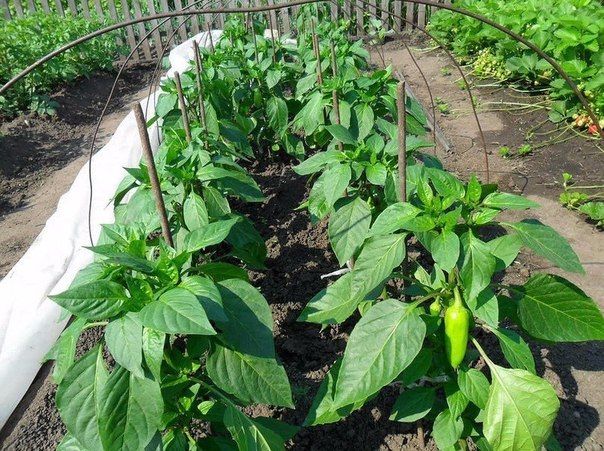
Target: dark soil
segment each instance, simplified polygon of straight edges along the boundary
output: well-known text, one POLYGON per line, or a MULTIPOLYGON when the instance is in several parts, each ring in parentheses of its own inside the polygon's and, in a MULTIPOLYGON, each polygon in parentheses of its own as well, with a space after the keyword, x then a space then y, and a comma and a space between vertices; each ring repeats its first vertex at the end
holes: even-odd
MULTIPOLYGON (((19 116, 9 121, 0 119, 0 215, 21 207, 26 198, 31 195, 31 187, 82 154, 83 140, 90 137, 108 93, 114 81, 115 74, 102 72, 85 79, 79 80, 64 86, 51 96, 60 105, 55 116, 45 118, 32 113, 19 116)), ((117 94, 107 113, 121 109, 132 100, 128 97, 150 83, 151 77, 150 66, 136 66, 125 71, 117 86, 117 94)))

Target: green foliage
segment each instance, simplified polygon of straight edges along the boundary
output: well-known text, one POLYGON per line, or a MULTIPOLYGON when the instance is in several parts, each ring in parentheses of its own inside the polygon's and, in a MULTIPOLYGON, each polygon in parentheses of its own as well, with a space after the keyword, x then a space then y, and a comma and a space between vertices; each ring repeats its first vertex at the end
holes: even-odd
MULTIPOLYGON (((48 101, 43 95, 51 92, 59 83, 71 81, 79 77, 87 76, 98 70, 111 70, 118 51, 114 35, 108 34, 94 39, 80 45, 49 61, 22 80, 0 97, 0 114, 9 116, 28 108, 42 114, 52 114, 57 105, 48 101)), ((98 29, 104 25, 101 21, 68 15, 64 17, 54 14, 38 13, 12 20, 0 20, 0 84, 3 84, 34 62, 48 53, 75 39, 98 29)))
MULTIPOLYGON (((502 211, 535 208, 536 203, 479 181, 474 175, 465 183, 446 171, 438 159, 425 153, 426 118, 413 98, 405 105, 408 157, 406 199, 403 203, 398 175, 396 85, 390 69, 370 71, 362 44, 346 39, 346 24, 318 24, 320 62, 315 57, 307 27, 302 26, 297 46, 263 39, 264 21, 253 21, 255 38, 236 15, 212 53, 202 48, 203 73, 192 68, 181 75, 192 139, 187 141, 173 80, 164 80, 153 121, 159 121, 163 138, 155 159, 174 243, 173 248, 162 239, 146 166, 130 167, 114 198, 116 224, 106 225, 93 251, 98 258, 78 275, 69 289, 51 297, 76 317, 47 356, 56 360, 57 403, 68 432, 62 444, 86 449, 120 449, 127 448, 280 450, 298 429, 273 419, 248 417, 242 408, 254 403, 294 407, 288 378, 275 353, 270 307, 260 292, 249 283, 247 269, 263 270, 267 252, 262 238, 249 220, 234 211, 239 202, 263 202, 262 192, 241 163, 268 149, 287 153, 301 161, 294 170, 315 180, 304 205, 314 221, 328 220, 328 238, 340 265, 351 268, 308 302, 299 319, 324 326, 349 320, 357 310, 362 314, 352 330, 343 356, 334 363, 317 393, 304 424, 308 426, 337 422, 375 397, 383 387, 396 382, 403 390, 390 415, 394 421, 413 422, 423 418, 433 421, 432 436, 442 450, 469 439, 499 449, 539 449, 549 437, 560 404, 550 383, 536 376, 533 356, 523 337, 570 342, 604 339, 604 320, 597 305, 578 288, 558 275, 535 275, 521 287, 495 284, 524 246, 566 271, 584 271, 570 245, 552 228, 533 220, 501 224, 495 219, 502 211), (475 339, 478 331, 494 334, 511 369, 493 364, 475 339), (103 343, 75 361, 76 340, 85 329, 104 326, 103 343), (423 254, 413 263, 406 261, 407 243, 412 238, 423 254), (208 437, 196 440, 190 432, 201 422, 209 423, 208 437), (465 312, 464 321, 444 322, 453 305, 465 312), (456 338, 455 358, 447 359, 446 336, 456 338), (479 351, 487 364, 490 376, 474 368, 479 351), (110 372, 102 355, 105 347, 116 362, 110 372), (330 66, 331 42, 336 50, 337 72, 330 66), (487 239, 486 228, 503 231, 500 237, 487 239), (339 120, 335 113, 333 91, 339 100, 339 120), (317 64, 323 73, 323 85, 317 84, 317 64), (466 349, 468 338, 476 349, 466 349)), ((302 7, 301 22, 309 9, 302 7)))
MULTIPOLYGON (((604 28, 604 13, 598 0, 458 0, 455 6, 481 14, 521 35, 538 46, 561 64, 563 68, 578 85, 600 116, 604 116, 604 73, 602 55, 604 28)), ((443 10, 431 16, 430 30, 437 38, 451 47, 457 55, 472 61, 479 75, 490 76, 500 80, 507 79, 517 80, 532 87, 539 86, 550 87, 550 97, 556 102, 554 109, 568 118, 581 110, 578 100, 564 80, 558 75, 546 61, 508 36, 492 27, 472 18, 443 10)), ((550 115, 553 121, 558 121, 562 118, 559 113, 550 115)))

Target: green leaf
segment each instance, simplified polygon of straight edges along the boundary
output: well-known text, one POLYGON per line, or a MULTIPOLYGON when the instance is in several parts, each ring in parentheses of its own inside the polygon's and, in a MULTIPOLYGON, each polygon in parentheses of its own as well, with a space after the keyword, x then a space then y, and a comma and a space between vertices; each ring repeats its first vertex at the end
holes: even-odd
POLYGON ((530 278, 523 287, 512 289, 518 295, 518 314, 522 327, 535 338, 557 342, 579 342, 591 340, 604 340, 604 319, 599 308, 591 298, 570 282, 559 276, 548 274, 539 274, 530 278))
POLYGON ((142 343, 142 349, 145 363, 151 372, 151 373, 156 380, 161 380, 161 369, 163 361, 165 340, 165 333, 145 327, 143 328, 142 343))
POLYGON ((171 111, 177 107, 178 101, 178 97, 176 93, 162 93, 159 97, 155 108, 156 114, 160 117, 165 117, 171 111))
POLYGON ((338 150, 330 150, 332 151, 320 152, 315 154, 298 165, 292 168, 298 175, 308 175, 319 171, 327 165, 341 161, 341 152, 338 150))
POLYGON ((351 333, 344 355, 336 386, 335 397, 335 406, 342 407, 363 400, 374 394, 385 385, 391 382, 410 364, 421 349, 426 331, 425 323, 421 320, 419 312, 414 306, 391 299, 375 304, 360 320, 351 333))
POLYGON ((82 446, 89 449, 97 449, 101 447, 99 432, 98 413, 103 400, 101 392, 108 378, 108 373, 103 360, 102 347, 98 344, 71 367, 57 388, 56 403, 62 419, 69 433, 73 435, 82 446))
POLYGON ((508 369, 498 366, 487 360, 492 376, 492 382, 486 407, 483 425, 483 434, 494 449, 522 449, 539 450, 550 435, 560 404, 555 392, 551 385, 546 381, 524 370, 516 369, 508 369))
POLYGON ((174 288, 162 294, 159 299, 149 304, 138 313, 141 321, 145 326, 170 334, 184 334, 213 335, 217 333, 210 324, 205 311, 195 295, 189 290, 182 288, 174 288))
POLYGON ((455 418, 449 409, 445 409, 438 415, 434 421, 432 435, 439 449, 446 449, 455 445, 461 436, 463 429, 463 422, 461 418, 455 418))
POLYGON ((371 228, 370 235, 386 235, 397 231, 403 228, 407 222, 418 215, 421 211, 420 209, 409 203, 398 202, 389 206, 378 215, 371 228))
POLYGON ((396 379, 402 382, 405 387, 415 382, 427 374, 432 364, 433 354, 431 348, 423 348, 414 359, 410 365, 401 372, 401 373, 396 379))
POLYGON ((185 224, 190 231, 197 229, 209 223, 208 212, 205 203, 201 197, 193 192, 191 192, 183 204, 183 213, 185 224))
POLYGON ((426 416, 432 408, 435 400, 435 389, 428 387, 416 387, 403 391, 397 399, 394 405, 390 416, 390 420, 406 423, 412 423, 426 416))
POLYGON ((143 377, 144 375, 141 365, 142 361, 142 325, 133 315, 128 314, 110 322, 105 329, 105 340, 109 351, 117 363, 138 377, 143 377))
POLYGON ((442 270, 449 272, 456 264, 459 257, 460 249, 460 240, 456 233, 452 230, 444 229, 430 240, 430 251, 435 262, 440 266, 442 270))
POLYGON ((464 285, 465 296, 467 300, 471 300, 476 297, 488 286, 495 271, 496 263, 495 258, 491 255, 489 247, 482 241, 473 235, 472 231, 470 230, 462 236, 464 247, 464 258, 460 273, 461 279, 464 285))
POLYGON ((353 314, 359 304, 363 299, 364 295, 362 292, 358 292, 353 291, 353 277, 352 273, 347 273, 337 280, 326 289, 322 290, 309 301, 300 315, 297 321, 303 321, 322 324, 336 324, 345 321, 349 316, 353 314))
POLYGON ((278 84, 281 79, 284 73, 278 70, 269 70, 267 71, 266 80, 267 86, 270 90, 271 89, 278 84))
POLYGON ((245 281, 250 281, 246 270, 232 264, 220 262, 211 262, 196 267, 197 270, 211 278, 216 282, 220 282, 220 281, 234 278, 238 278, 245 281))
POLYGON ((74 362, 77 343, 86 323, 85 318, 76 318, 63 332, 57 341, 46 355, 43 361, 55 360, 52 377, 56 384, 60 384, 63 378, 74 362))
POLYGON ((269 404, 293 408, 294 407, 291 394, 291 390, 287 376, 283 367, 273 357, 258 357, 241 353, 216 343, 207 360, 206 368, 209 376, 216 385, 223 390, 235 396, 245 403, 256 403, 269 404))
POLYGON ((514 368, 526 370, 536 375, 534 358, 528 345, 517 333, 511 330, 503 328, 491 328, 492 332, 497 336, 502 351, 509 364, 514 368))
POLYGON ((505 235, 494 239, 486 243, 489 248, 491 253, 496 259, 496 271, 501 271, 511 265, 516 258, 522 246, 522 242, 516 234, 509 235, 505 235))
POLYGON ((224 220, 220 220, 203 226, 188 233, 185 237, 184 242, 185 250, 188 252, 194 252, 212 245, 218 244, 225 240, 231 229, 238 220, 234 218, 232 219, 224 220))
POLYGON ((570 272, 584 273, 584 270, 576 254, 565 239, 553 229, 536 220, 524 220, 517 223, 504 223, 508 226, 515 230, 525 246, 529 247, 537 254, 547 259, 560 268, 570 272))
POLYGON ((76 286, 56 295, 49 296, 52 300, 75 315, 81 317, 88 319, 105 319, 113 316, 122 311, 124 304, 128 299, 128 295, 126 289, 118 283, 106 280, 98 280, 92 282, 76 286))
POLYGON ((359 127, 358 140, 362 140, 370 133, 373 128, 374 124, 374 113, 370 105, 365 103, 363 103, 356 109, 358 120, 359 127))
POLYGON ((192 292, 203 307, 209 318, 210 319, 216 321, 228 321, 224 308, 221 295, 218 288, 214 282, 207 277, 195 276, 183 276, 180 286, 192 292))
POLYGON ((355 145, 357 141, 348 129, 339 124, 330 125, 325 127, 332 136, 337 140, 344 144, 348 144, 355 145))
POLYGON ((341 357, 333 364, 319 388, 314 398, 306 418, 304 422, 304 426, 334 423, 347 416, 353 411, 361 407, 366 400, 363 400, 351 405, 340 408, 336 408, 333 397, 337 381, 339 370, 341 366, 341 357))
POLYGON ((143 449, 151 440, 162 423, 162 415, 164 411, 163 401, 159 383, 155 380, 144 378, 138 378, 122 367, 117 366, 109 377, 102 390, 99 417, 99 422, 101 438, 104 449, 143 449))
POLYGON ((332 248, 336 255, 341 267, 354 255, 363 243, 368 233, 371 220, 371 211, 369 206, 361 197, 357 197, 339 208, 330 216, 328 231, 329 238, 332 248))
POLYGON ((345 164, 340 164, 332 167, 324 172, 326 182, 323 188, 324 196, 326 205, 331 209, 337 200, 343 196, 347 188, 351 178, 351 170, 349 165, 345 164))
POLYGON ((489 394, 490 384, 485 375, 481 371, 471 368, 466 370, 462 367, 459 371, 457 381, 459 388, 468 399, 477 406, 482 409, 485 408, 489 394))
POLYGON ((233 406, 227 404, 224 416, 224 424, 237 444, 238 450, 251 451, 277 451, 284 450, 284 439, 276 432, 267 428, 250 418, 233 406))
POLYGON ((469 401, 468 399, 458 386, 457 382, 452 379, 447 381, 444 386, 447 404, 449 407, 450 412, 453 417, 456 418, 460 417, 465 410, 468 405, 469 401))
POLYGON ((232 279, 217 283, 227 320, 216 320, 221 330, 220 338, 227 344, 240 352, 260 357, 275 357, 272 326, 273 322, 271 312, 266 300, 258 290, 248 283, 239 279, 232 279))
POLYGON ((203 189, 203 195, 208 211, 209 216, 213 218, 219 218, 231 212, 231 210, 227 199, 222 195, 220 191, 210 186, 205 186, 203 189))
POLYGON ((467 304, 474 315, 486 323, 497 328, 499 321, 499 307, 498 300, 494 292, 490 288, 486 288, 479 293, 477 297, 468 299, 467 304))
POLYGON ((526 198, 525 197, 513 194, 500 192, 495 192, 486 196, 482 202, 484 206, 501 210, 507 209, 516 210, 521 210, 531 208, 537 208, 541 206, 539 204, 526 198))
POLYGON ((268 99, 266 109, 267 107, 267 114, 269 121, 269 126, 274 130, 281 134, 287 129, 288 121, 288 108, 286 102, 282 98, 276 97, 272 97, 268 99))
POLYGON ((393 235, 375 236, 370 238, 365 242, 356 262, 352 272, 353 276, 353 287, 354 291, 365 294, 377 287, 380 283, 390 276, 393 270, 401 264, 405 256, 406 249, 405 242, 406 234, 391 234, 393 235))

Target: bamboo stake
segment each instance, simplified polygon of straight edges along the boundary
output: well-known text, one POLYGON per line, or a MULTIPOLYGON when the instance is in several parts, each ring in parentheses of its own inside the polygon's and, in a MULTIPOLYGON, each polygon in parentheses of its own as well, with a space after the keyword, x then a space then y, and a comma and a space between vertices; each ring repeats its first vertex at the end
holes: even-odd
POLYGON ((253 17, 251 17, 251 29, 253 38, 253 42, 255 51, 255 56, 256 64, 259 65, 259 59, 258 52, 257 39, 255 30, 253 17))
POLYGON ((210 49, 213 53, 214 51, 214 45, 211 31, 211 27, 209 22, 207 22, 206 25, 210 47, 210 49))
POLYGON ((313 49, 317 64, 317 81, 319 85, 323 85, 323 80, 321 66, 320 55, 320 51, 318 38, 315 29, 314 19, 310 21, 311 27, 311 34, 313 49))
POLYGON ((206 112, 204 100, 205 96, 202 80, 203 64, 201 58, 199 46, 196 40, 193 44, 195 55, 195 61, 197 73, 197 85, 199 93, 200 115, 201 122, 205 131, 207 132, 206 112))
POLYGON ((191 142, 192 139, 190 129, 189 121, 183 92, 179 73, 174 71, 174 78, 176 86, 179 102, 181 112, 181 116, 183 121, 183 125, 187 142, 191 142))
POLYGON ((271 13, 268 13, 268 19, 272 44, 272 55, 273 63, 276 64, 276 54, 275 39, 273 27, 273 23, 271 15, 271 13))
POLYGON ((406 174, 407 161, 406 150, 406 111, 405 107, 406 101, 405 80, 398 82, 397 89, 397 102, 398 124, 398 170, 399 176, 401 201, 406 202, 407 201, 406 174))
POLYGON ((160 217, 162 232, 164 238, 170 247, 174 247, 174 245, 163 198, 151 147, 146 123, 143 111, 140 103, 136 103, 133 111, 136 119, 138 129, 142 147, 142 151, 147 167, 152 189, 154 196, 157 210, 160 217))

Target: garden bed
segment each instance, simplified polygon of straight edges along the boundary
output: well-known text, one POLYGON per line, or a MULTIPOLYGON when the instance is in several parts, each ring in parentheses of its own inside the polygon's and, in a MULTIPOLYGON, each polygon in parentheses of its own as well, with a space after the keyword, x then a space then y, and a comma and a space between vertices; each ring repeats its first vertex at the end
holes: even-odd
MULTIPOLYGON (((305 178, 293 174, 290 162, 277 156, 269 161, 257 156, 257 163, 243 165, 268 198, 261 204, 232 203, 236 210, 249 218, 266 241, 267 249, 266 271, 251 271, 251 281, 267 299, 273 315, 276 349, 291 382, 296 409, 270 408, 263 405, 244 408, 251 417, 270 416, 297 425, 305 418, 319 385, 335 359, 342 354, 349 334, 361 316, 356 312, 342 324, 326 326, 321 332, 319 325, 296 322, 310 298, 328 283, 319 277, 339 267, 330 247, 325 221, 313 226, 306 210, 294 210, 310 193, 305 178)), ((397 390, 390 385, 361 409, 339 423, 302 429, 288 445, 296 449, 324 449, 335 444, 344 448, 387 449, 407 447, 415 450, 419 445, 415 425, 387 421, 397 390)), ((13 431, 5 440, 6 445, 20 449, 53 447, 65 432, 54 407, 53 386, 47 381, 43 381, 41 390, 23 403, 22 422, 12 422, 13 431)), ((579 446, 595 425, 596 411, 586 405, 580 428, 569 420, 568 410, 579 408, 577 400, 564 400, 555 430, 564 447, 579 446)), ((499 283, 524 283, 529 275, 543 262, 538 259, 523 260, 514 264, 499 283)), ((577 355, 586 351, 589 355, 594 348, 589 345, 560 345, 551 351, 532 345, 533 353, 554 363, 560 350, 577 355)), ((548 366, 538 360, 536 374, 543 375, 555 386, 560 396, 560 387, 571 383, 572 374, 562 375, 560 384, 548 366)), ((475 334, 481 341, 493 361, 505 364, 494 338, 480 331, 475 334)), ((79 354, 96 342, 99 335, 94 329, 84 334, 78 349, 79 354)), ((485 359, 477 359, 477 368, 484 367, 485 359)), ((200 428, 200 437, 204 436, 206 429, 200 428)))

